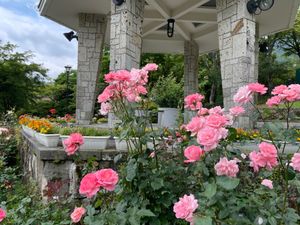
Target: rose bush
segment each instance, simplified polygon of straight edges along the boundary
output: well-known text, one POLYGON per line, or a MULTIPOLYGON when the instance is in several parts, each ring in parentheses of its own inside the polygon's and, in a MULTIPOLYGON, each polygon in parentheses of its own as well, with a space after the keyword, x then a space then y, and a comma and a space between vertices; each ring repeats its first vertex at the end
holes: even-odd
MULTIPOLYGON (((227 112, 219 106, 209 109, 203 107, 203 95, 196 93, 185 98, 185 108, 194 111, 196 116, 189 122, 172 131, 153 129, 148 111, 145 105, 146 88, 149 72, 158 68, 152 64, 138 70, 111 72, 104 77, 108 85, 103 93, 99 95, 98 100, 102 105, 101 113, 114 112, 122 122, 118 125, 123 129, 120 133, 120 138, 126 140, 129 147, 127 161, 119 168, 119 174, 112 172, 100 171, 87 174, 81 181, 80 193, 91 199, 91 204, 86 207, 87 211, 83 224, 145 224, 149 225, 170 224, 219 225, 231 224, 246 225, 260 224, 277 225, 283 224, 294 225, 299 224, 300 182, 299 178, 300 158, 299 153, 286 153, 286 144, 295 142, 296 132, 289 125, 289 116, 294 102, 300 100, 300 85, 280 86, 275 88, 272 92, 277 101, 267 100, 269 107, 281 105, 286 109, 287 129, 266 123, 260 133, 270 140, 259 141, 256 151, 250 152, 242 152, 230 145, 235 140, 236 130, 231 128, 236 118, 250 110, 255 110, 260 113, 253 102, 254 95, 267 93, 267 89, 264 85, 257 83, 251 83, 240 88, 234 97, 234 101, 237 105, 227 112), (133 110, 142 108, 145 110, 145 115, 136 117, 133 110), (149 141, 153 147, 147 148, 149 141), (274 134, 281 139, 274 139, 274 134)), ((115 161, 119 160, 120 156, 116 156, 115 161)))

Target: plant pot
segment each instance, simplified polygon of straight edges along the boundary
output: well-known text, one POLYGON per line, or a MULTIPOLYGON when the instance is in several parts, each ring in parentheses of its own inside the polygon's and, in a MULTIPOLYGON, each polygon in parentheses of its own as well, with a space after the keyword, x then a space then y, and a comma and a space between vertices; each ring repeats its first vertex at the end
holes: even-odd
POLYGON ((34 137, 36 133, 36 131, 26 126, 22 125, 22 127, 25 133, 31 137, 34 137))
MULTIPOLYGON (((109 136, 83 136, 84 140, 84 144, 80 146, 80 150, 103 150, 106 148, 107 142, 109 138, 109 136)), ((63 141, 69 137, 70 136, 64 135, 59 136, 61 137, 62 144, 63 146, 63 141)))
MULTIPOLYGON (((114 137, 115 141, 116 149, 118 151, 128 151, 128 148, 126 140, 120 140, 120 138, 118 137, 114 137)), ((131 146, 134 147, 134 145, 132 141, 129 142, 131 142, 131 146)))
POLYGON ((59 134, 42 134, 37 132, 35 136, 38 141, 38 142, 47 147, 57 147, 58 145, 59 140, 60 136, 59 134))
POLYGON ((176 108, 159 108, 159 114, 161 113, 161 115, 159 115, 158 123, 159 126, 162 127, 175 128, 177 125, 177 120, 179 112, 180 111, 176 108))
POLYGON ((147 111, 145 110, 144 110, 139 109, 135 110, 135 116, 138 117, 145 117, 147 115, 147 111))

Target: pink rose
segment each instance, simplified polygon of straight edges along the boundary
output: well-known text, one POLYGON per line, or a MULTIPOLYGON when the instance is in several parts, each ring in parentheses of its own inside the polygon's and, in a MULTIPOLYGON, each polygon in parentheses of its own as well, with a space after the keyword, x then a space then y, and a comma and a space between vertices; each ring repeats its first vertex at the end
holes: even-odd
POLYGON ((235 107, 230 108, 229 111, 231 115, 236 117, 244 113, 245 111, 243 107, 239 106, 235 106, 235 107))
POLYGON ((260 183, 263 185, 269 188, 269 189, 273 189, 273 182, 271 180, 265 179, 260 183))
POLYGON ((248 87, 250 91, 254 93, 258 93, 262 95, 266 93, 268 88, 266 87, 265 86, 265 85, 258 83, 251 83, 247 85, 249 86, 248 87))
POLYGON ((249 156, 250 160, 251 160, 250 165, 254 170, 255 172, 259 171, 259 167, 260 168, 266 167, 266 169, 270 170, 274 167, 278 165, 277 156, 277 151, 274 145, 264 142, 262 142, 259 146, 260 151, 258 152, 251 152, 249 156))
POLYGON ((184 195, 183 197, 179 198, 179 201, 174 204, 173 208, 176 218, 183 219, 191 223, 193 222, 193 215, 194 211, 198 208, 198 202, 195 198, 193 194, 189 195, 184 195))
POLYGON ((282 100, 279 96, 274 96, 270 98, 269 98, 266 103, 266 106, 267 104, 269 108, 270 106, 270 108, 274 106, 274 105, 276 106, 280 104, 282 100))
POLYGON ((225 157, 222 157, 219 162, 214 167, 216 172, 218 176, 221 176, 236 177, 237 173, 239 172, 239 168, 236 160, 232 160, 228 161, 229 160, 225 157))
POLYGON ((1 223, 4 219, 5 217, 6 219, 6 214, 5 209, 4 211, 1 207, 0 209, 0 221, 1 223))
POLYGON ((226 125, 227 125, 228 121, 228 118, 219 114, 212 114, 208 116, 207 115, 205 125, 213 128, 220 128, 226 125))
POLYGON ((70 216, 71 218, 73 223, 78 223, 81 219, 82 217, 85 213, 86 212, 85 208, 81 207, 75 207, 75 208, 71 215, 70 216))
POLYGON ((148 71, 156 71, 158 69, 158 65, 154 63, 149 63, 142 68, 142 69, 148 71))
POLYGON ((80 183, 79 193, 82 195, 84 195, 88 198, 92 198, 99 190, 100 186, 99 186, 97 177, 96 177, 95 173, 88 173, 90 174, 86 174, 82 179, 80 183))
POLYGON ((209 151, 217 147, 219 141, 222 137, 218 129, 209 127, 205 127, 199 131, 197 135, 197 141, 199 144, 204 146, 204 150, 207 151, 209 151))
POLYGON ((101 103, 109 101, 110 99, 113 95, 113 93, 110 86, 109 86, 107 87, 106 87, 102 93, 98 96, 98 103, 101 103))
POLYGON ((184 101, 185 105, 184 107, 189 109, 192 110, 200 110, 202 106, 202 102, 201 102, 204 98, 204 96, 198 93, 194 93, 196 94, 192 94, 185 97, 184 101))
POLYGON ((278 86, 277 86, 273 89, 271 93, 274 95, 279 95, 283 93, 283 91, 287 90, 287 86, 285 85, 280 85, 278 86))
POLYGON ((282 98, 283 98, 289 102, 293 102, 299 100, 299 94, 296 90, 292 89, 287 89, 289 90, 286 90, 283 92, 284 93, 279 96, 282 98))
POLYGON ((113 191, 114 190, 119 178, 118 179, 118 175, 114 170, 110 169, 101 169, 95 173, 95 175, 97 179, 98 186, 102 187, 107 190, 109 191, 113 191))
POLYGON ((208 114, 209 112, 210 111, 206 108, 203 108, 203 107, 198 111, 197 115, 200 116, 202 116, 208 114))
POLYGON ((257 172, 259 171, 260 167, 264 167, 264 163, 265 164, 260 154, 255 151, 254 151, 249 154, 249 159, 251 160, 250 165, 252 168, 253 166, 254 171, 257 172))
POLYGON ((112 108, 111 104, 107 102, 108 103, 103 102, 102 104, 101 102, 101 106, 100 113, 102 115, 107 115, 112 108))
POLYGON ((156 154, 155 155, 155 151, 151 152, 149 156, 150 158, 154 158, 156 154))
POLYGON ((277 161, 277 151, 274 145, 273 144, 265 143, 267 142, 263 142, 259 145, 260 153, 265 163, 265 167, 270 170, 271 169, 276 166, 277 166, 278 162, 277 161))
POLYGON ((234 96, 233 99, 235 103, 239 103, 242 104, 247 103, 252 100, 253 96, 252 98, 251 92, 252 94, 251 90, 249 90, 248 86, 243 86, 239 88, 237 92, 234 96))
POLYGON ((208 110, 208 113, 211 114, 218 114, 223 115, 223 113, 224 109, 223 109, 219 106, 215 106, 217 107, 214 107, 208 110))
POLYGON ((197 134, 203 127, 205 122, 205 119, 202 117, 193 117, 191 121, 187 124, 185 128, 186 130, 191 132, 192 133, 191 135, 193 136, 197 134))
POLYGON ((84 144, 84 140, 82 135, 79 133, 73 133, 68 137, 70 138, 65 139, 63 142, 65 150, 67 153, 67 155, 71 155, 75 153, 82 144, 84 144))
POLYGON ((186 163, 194 162, 200 160, 201 156, 204 155, 204 151, 198 146, 193 145, 188 147, 184 150, 184 156, 189 160, 184 160, 185 164, 186 163))
POLYGON ((290 165, 292 165, 290 166, 294 168, 293 169, 299 172, 300 172, 300 153, 295 153, 292 158, 291 161, 290 165))

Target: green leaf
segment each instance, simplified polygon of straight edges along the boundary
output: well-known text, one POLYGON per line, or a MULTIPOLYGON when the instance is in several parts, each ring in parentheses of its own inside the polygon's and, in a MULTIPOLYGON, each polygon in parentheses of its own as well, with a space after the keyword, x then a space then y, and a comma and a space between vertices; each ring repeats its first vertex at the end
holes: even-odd
POLYGON ((164 186, 163 179, 159 178, 155 178, 151 183, 151 188, 152 186, 153 190, 157 190, 164 186))
POLYGON ((142 209, 138 211, 137 214, 139 216, 142 218, 143 217, 153 217, 156 215, 154 214, 153 214, 151 210, 146 209, 142 209))
POLYGON ((126 180, 130 182, 134 179, 136 175, 137 165, 136 160, 134 159, 130 159, 127 165, 126 172, 127 170, 127 173, 126 180))
POLYGON ((212 218, 210 217, 205 216, 203 217, 196 217, 194 220, 194 224, 197 225, 212 225, 212 218))
POLYGON ((275 218, 274 217, 270 217, 269 216, 268 221, 270 224, 271 225, 277 225, 277 222, 275 218))
POLYGON ((289 180, 293 180, 295 178, 296 174, 294 170, 290 167, 288 167, 287 174, 287 175, 286 179, 289 180))
POLYGON ((234 189, 239 185, 240 179, 236 178, 232 178, 224 176, 220 176, 222 177, 217 177, 217 184, 221 187, 227 190, 232 190, 234 189))
POLYGON ((210 199, 215 195, 217 190, 217 186, 215 182, 207 184, 205 188, 205 192, 203 193, 205 197, 208 197, 206 198, 210 199))

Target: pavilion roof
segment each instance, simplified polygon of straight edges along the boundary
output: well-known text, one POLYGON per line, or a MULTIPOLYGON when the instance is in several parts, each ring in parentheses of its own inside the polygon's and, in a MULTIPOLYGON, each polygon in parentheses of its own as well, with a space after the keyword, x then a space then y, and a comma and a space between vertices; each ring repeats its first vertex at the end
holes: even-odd
MULTIPOLYGON (((218 49, 217 21, 216 0, 146 0, 143 27, 143 52, 180 53, 184 51, 184 40, 195 40, 199 46, 199 52, 203 53, 218 49), (175 32, 172 38, 167 38, 166 27, 168 17, 176 19, 175 26, 175 32)), ((111 0, 41 0, 39 4, 39 8, 41 15, 46 17, 75 31, 78 29, 78 13, 94 13, 108 15, 110 14, 111 0)), ((256 18, 259 25, 259 35, 262 36, 291 28, 293 24, 300 2, 300 0, 275 0, 274 6, 268 11, 263 12, 256 18)), ((109 38, 110 30, 108 25, 108 30, 105 43, 109 44, 109 38)))

